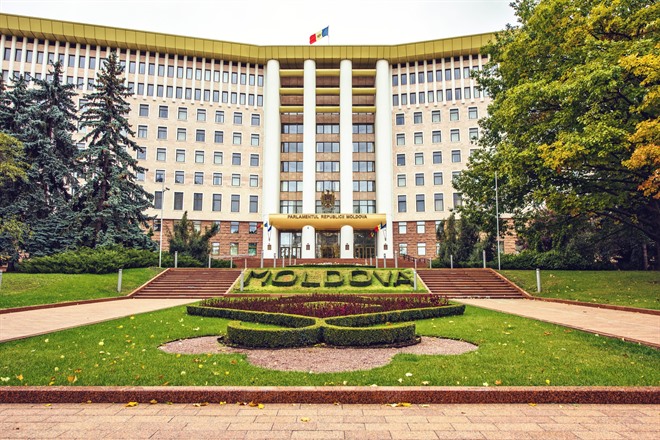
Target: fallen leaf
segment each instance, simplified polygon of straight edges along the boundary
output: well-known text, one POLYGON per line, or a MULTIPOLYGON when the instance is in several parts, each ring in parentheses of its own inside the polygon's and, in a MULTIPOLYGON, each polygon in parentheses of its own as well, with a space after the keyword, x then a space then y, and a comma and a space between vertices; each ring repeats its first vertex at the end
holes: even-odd
POLYGON ((44 405, 46 407, 50 407, 53 405, 49 403, 44 405))
POLYGON ((20 381, 22 381, 24 378, 22 374, 20 374, 15 377, 20 381))
POLYGON ((299 420, 302 422, 309 422, 310 420, 310 418, 304 417, 299 420))
POLYGON ((148 402, 151 404, 156 404, 159 402, 155 399, 153 399, 148 402))
POLYGON ((218 403, 220 404, 218 405, 226 405, 226 401, 222 401, 218 403))
POLYGON ((70 383, 75 383, 77 380, 77 376, 73 375, 74 376, 71 375, 67 376, 67 381, 70 383))
POLYGON ((496 380, 495 383, 495 385, 501 385, 502 383, 502 381, 500 380, 496 380))
POLYGON ((535 407, 537 404, 535 403, 529 403, 529 406, 535 407))
POLYGON ((124 406, 127 407, 133 407, 138 406, 138 402, 132 401, 130 402, 129 402, 124 406))

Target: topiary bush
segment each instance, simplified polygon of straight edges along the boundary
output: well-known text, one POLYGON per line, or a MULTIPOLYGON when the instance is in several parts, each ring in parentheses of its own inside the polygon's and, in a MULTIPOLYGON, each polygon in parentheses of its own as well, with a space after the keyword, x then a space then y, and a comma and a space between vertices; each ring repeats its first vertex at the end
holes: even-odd
POLYGON ((278 287, 290 287, 296 284, 297 279, 297 275, 295 275, 294 271, 290 270, 283 270, 278 272, 273 278, 271 282, 272 285, 278 287), (291 277, 290 279, 286 279, 282 280, 281 278, 285 278, 287 277, 291 277))
POLYGON ((334 270, 330 270, 326 272, 326 276, 324 282, 324 287, 329 287, 334 288, 342 286, 344 283, 344 279, 340 272, 334 270), (339 277, 339 280, 331 281, 331 277, 339 277))
POLYGON ((372 327, 343 327, 331 325, 330 326, 327 321, 323 327, 323 341, 327 344, 337 346, 370 346, 414 342, 416 338, 416 326, 414 322, 410 323, 401 323, 393 325, 388 325, 372 327))
POLYGON ((279 348, 308 346, 316 344, 320 342, 322 338, 321 333, 321 321, 312 319, 312 324, 307 327, 279 329, 260 329, 247 327, 243 327, 239 321, 233 321, 228 324, 227 329, 227 339, 229 343, 245 347, 262 348, 279 348))
POLYGON ((354 287, 366 287, 371 285, 373 281, 369 274, 366 270, 353 270, 350 277, 349 284, 354 287), (363 280, 355 279, 359 277, 364 277, 367 279, 363 280))

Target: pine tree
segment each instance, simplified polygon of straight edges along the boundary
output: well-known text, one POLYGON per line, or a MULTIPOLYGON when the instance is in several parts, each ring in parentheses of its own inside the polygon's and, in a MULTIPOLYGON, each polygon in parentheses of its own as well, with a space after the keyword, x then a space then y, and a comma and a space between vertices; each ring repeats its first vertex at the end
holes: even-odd
POLYGON ((94 92, 86 96, 87 103, 81 117, 82 126, 91 130, 83 140, 90 143, 80 156, 83 168, 81 175, 84 182, 76 198, 76 205, 80 212, 81 227, 78 243, 88 247, 122 245, 127 247, 156 248, 151 239, 141 230, 141 225, 146 226, 148 218, 144 213, 145 209, 151 206, 152 195, 148 194, 135 180, 136 173, 145 171, 129 153, 140 148, 132 138, 134 134, 126 117, 130 110, 129 105, 125 99, 129 94, 128 89, 124 86, 122 76, 123 69, 115 52, 111 52, 105 61, 96 83, 94 92))
POLYGON ((195 229, 193 223, 188 220, 186 211, 180 221, 174 225, 174 234, 169 233, 169 251, 172 255, 176 252, 187 255, 203 263, 211 251, 209 240, 219 231, 219 225, 215 224, 210 228, 206 228, 203 234, 195 229))

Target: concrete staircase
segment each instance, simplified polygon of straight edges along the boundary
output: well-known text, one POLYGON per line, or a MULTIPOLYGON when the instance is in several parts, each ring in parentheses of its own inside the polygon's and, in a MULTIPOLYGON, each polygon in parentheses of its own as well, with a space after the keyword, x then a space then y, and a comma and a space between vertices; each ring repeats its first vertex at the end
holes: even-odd
POLYGON ((170 299, 183 298, 200 299, 209 298, 225 294, 240 275, 241 269, 226 269, 170 268, 132 294, 132 298, 166 298, 170 299))
POLYGON ((418 274, 426 285, 431 293, 444 295, 450 298, 525 298, 523 291, 514 284, 502 277, 491 269, 419 269, 418 274))

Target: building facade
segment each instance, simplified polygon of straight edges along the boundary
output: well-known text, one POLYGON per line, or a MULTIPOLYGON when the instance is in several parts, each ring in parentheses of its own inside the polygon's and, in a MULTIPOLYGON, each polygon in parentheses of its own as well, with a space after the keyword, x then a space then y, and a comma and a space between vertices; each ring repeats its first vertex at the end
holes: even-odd
POLYGON ((52 60, 62 62, 65 80, 77 87, 79 106, 92 88, 103 59, 114 49, 125 67, 124 83, 132 91, 130 121, 141 149, 135 156, 148 171, 136 178, 156 199, 148 214, 154 217, 155 240, 186 212, 199 229, 218 222, 221 232, 212 239, 212 252, 216 257, 249 256, 312 258, 362 258, 404 255, 427 258, 436 256, 435 226, 461 203, 461 195, 452 187, 452 180, 463 170, 479 136, 478 119, 484 117, 489 100, 478 88, 472 75, 488 61, 479 50, 493 35, 486 34, 390 46, 259 46, 0 14, 0 48, 2 75, 8 85, 18 74, 31 78, 46 78, 52 60))

